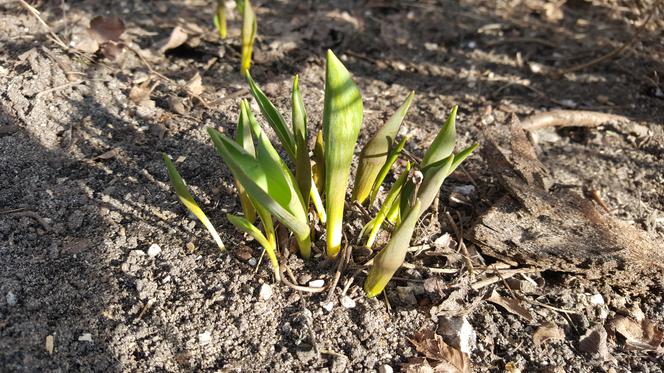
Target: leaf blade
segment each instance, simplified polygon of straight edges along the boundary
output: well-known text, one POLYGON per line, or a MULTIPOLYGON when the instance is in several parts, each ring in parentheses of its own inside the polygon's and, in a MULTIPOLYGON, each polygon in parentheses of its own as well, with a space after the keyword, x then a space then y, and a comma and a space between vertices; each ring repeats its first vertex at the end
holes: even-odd
POLYGON ((188 190, 187 186, 168 155, 162 152, 162 157, 166 165, 171 184, 175 190, 178 197, 185 207, 196 216, 201 223, 202 223, 212 236, 221 251, 225 251, 225 247, 218 233, 206 215, 198 205, 188 190))

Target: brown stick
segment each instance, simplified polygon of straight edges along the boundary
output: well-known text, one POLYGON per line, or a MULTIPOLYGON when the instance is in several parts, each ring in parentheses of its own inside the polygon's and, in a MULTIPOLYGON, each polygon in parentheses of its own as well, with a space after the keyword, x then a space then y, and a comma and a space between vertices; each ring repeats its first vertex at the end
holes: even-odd
POLYGON ((581 127, 595 127, 608 122, 626 122, 630 120, 623 116, 598 112, 575 110, 551 110, 553 111, 538 113, 530 116, 521 122, 521 127, 526 130, 534 130, 553 126, 558 127, 580 126, 581 127))

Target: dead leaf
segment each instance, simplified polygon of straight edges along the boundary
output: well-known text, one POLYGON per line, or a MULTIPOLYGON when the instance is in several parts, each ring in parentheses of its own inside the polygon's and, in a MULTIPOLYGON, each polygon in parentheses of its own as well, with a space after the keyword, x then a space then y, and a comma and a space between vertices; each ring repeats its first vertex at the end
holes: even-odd
POLYGON ((198 96, 204 92, 204 87, 202 83, 202 78, 198 71, 187 83, 186 87, 188 91, 192 94, 196 96, 198 96))
POLYGON ((92 158, 93 161, 100 160, 106 160, 114 158, 119 155, 120 151, 120 148, 114 148, 110 150, 92 158))
POLYGON ((523 306, 519 300, 514 298, 501 296, 496 290, 493 290, 492 295, 486 300, 502 307, 511 313, 521 317, 530 322, 533 320, 532 314, 523 306))
POLYGON ((123 54, 124 50, 124 43, 109 42, 101 44, 100 49, 103 55, 107 58, 113 61, 117 59, 123 54))
POLYGON ((607 342, 607 333, 602 324, 598 324, 593 328, 588 330, 579 340, 579 350, 591 354, 598 354, 604 361, 608 360, 610 356, 609 354, 607 342))
POLYGON ((565 336, 564 332, 559 326, 554 323, 548 323, 538 327, 533 336, 533 341, 536 346, 540 346, 544 343, 548 341, 555 340, 564 340, 565 336))
POLYGON ((109 41, 119 41, 121 36, 125 29, 124 22, 119 17, 113 16, 108 17, 102 16, 97 16, 90 21, 90 30, 92 35, 100 44, 109 41))
POLYGON ((150 79, 149 79, 138 85, 131 88, 129 95, 130 100, 136 104, 144 106, 154 106, 154 101, 150 100, 150 96, 156 85, 151 85, 150 79), (149 104, 152 103, 152 105, 149 104))
POLYGON ((97 52, 99 49, 99 43, 96 39, 92 34, 92 31, 88 28, 76 27, 72 32, 71 39, 69 45, 75 49, 84 52, 92 54, 97 52))
POLYGON ((650 351, 664 352, 664 348, 662 348, 662 343, 664 339, 664 332, 658 328, 657 324, 647 319, 642 319, 640 323, 631 318, 623 316, 620 316, 612 321, 612 324, 616 331, 616 332, 625 337, 627 347, 634 349, 650 351))
POLYGON ((172 31, 169 37, 160 44, 162 45, 159 49, 160 53, 164 53, 169 50, 174 49, 182 45, 186 42, 188 38, 188 34, 180 26, 176 26, 172 31))
POLYGON ((425 361, 413 367, 409 371, 416 372, 429 370, 415 370, 418 369, 426 369, 427 364, 431 367, 433 372, 442 373, 462 373, 471 372, 471 365, 469 356, 461 351, 446 344, 441 336, 437 334, 432 330, 421 330, 414 335, 409 341, 414 345, 417 351, 425 356, 425 361))
POLYGON ((408 359, 408 363, 402 364, 402 368, 404 372, 409 373, 435 373, 434 369, 429 363, 426 358, 417 357, 408 359))

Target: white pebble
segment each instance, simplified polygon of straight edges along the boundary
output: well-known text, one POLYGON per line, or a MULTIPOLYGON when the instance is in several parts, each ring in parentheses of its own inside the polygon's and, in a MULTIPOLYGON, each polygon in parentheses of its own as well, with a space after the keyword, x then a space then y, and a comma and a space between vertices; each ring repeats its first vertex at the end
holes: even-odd
POLYGON ((199 344, 202 345, 206 345, 210 343, 211 341, 211 334, 209 331, 205 331, 205 332, 198 335, 199 344))
POLYGON ((351 298, 347 296, 343 296, 341 300, 341 305, 345 308, 353 308, 356 306, 356 302, 351 298))
POLYGON ((153 257, 154 257, 161 253, 162 249, 161 248, 158 244, 152 244, 149 248, 147 252, 148 256, 153 257))
POLYGON ((9 291, 6 295, 6 301, 9 306, 14 306, 16 305, 18 301, 16 296, 13 292, 9 291))
POLYGON ((331 301, 323 304, 322 306, 327 312, 331 312, 334 307, 334 303, 331 301))
POLYGON ((259 294, 260 299, 265 300, 266 300, 270 299, 273 294, 273 292, 271 286, 268 284, 263 284, 260 289, 259 294))
POLYGON ((257 260, 253 257, 248 260, 248 264, 252 266, 256 266, 257 262, 257 260))
POLYGON ((590 302, 595 305, 601 305, 605 304, 605 303, 604 299, 601 294, 598 293, 593 295, 590 298, 590 302))
POLYGON ((394 372, 393 368, 389 365, 386 364, 379 367, 379 373, 392 373, 394 372))
POLYGON ((318 280, 313 280, 308 283, 309 287, 316 288, 321 288, 323 287, 325 283, 324 280, 320 279, 316 279, 318 280))
POLYGON ((92 337, 91 333, 83 333, 82 335, 78 337, 78 341, 81 341, 92 342, 92 337))

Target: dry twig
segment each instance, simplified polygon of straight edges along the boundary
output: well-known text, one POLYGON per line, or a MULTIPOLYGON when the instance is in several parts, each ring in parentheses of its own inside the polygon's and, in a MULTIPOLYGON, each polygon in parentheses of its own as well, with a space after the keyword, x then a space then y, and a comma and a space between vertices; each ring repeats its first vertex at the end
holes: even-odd
POLYGON ((560 127, 576 126, 583 127, 595 127, 605 123, 614 122, 626 122, 630 120, 624 116, 591 111, 569 110, 551 110, 553 111, 538 113, 530 116, 521 122, 521 128, 530 131, 553 126, 560 127))

